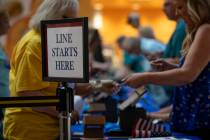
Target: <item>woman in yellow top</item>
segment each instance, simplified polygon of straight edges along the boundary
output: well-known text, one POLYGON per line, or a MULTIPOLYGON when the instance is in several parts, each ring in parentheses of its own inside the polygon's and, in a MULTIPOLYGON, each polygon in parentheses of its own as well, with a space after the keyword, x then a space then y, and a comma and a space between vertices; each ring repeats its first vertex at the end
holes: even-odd
MULTIPOLYGON (((66 17, 72 18, 77 16, 79 4, 78 4, 77 0, 44 0, 32 18, 30 22, 30 30, 18 43, 15 48, 11 59, 10 82, 10 86, 11 96, 38 96, 55 95, 55 93, 58 83, 51 83, 42 81, 42 70, 41 66, 42 64, 41 49, 40 26, 40 20, 60 19, 66 17)), ((54 107, 45 107, 43 108, 16 108, 6 109, 4 124, 4 135, 5 139, 10 140, 55 140, 59 135, 58 113, 54 107)))

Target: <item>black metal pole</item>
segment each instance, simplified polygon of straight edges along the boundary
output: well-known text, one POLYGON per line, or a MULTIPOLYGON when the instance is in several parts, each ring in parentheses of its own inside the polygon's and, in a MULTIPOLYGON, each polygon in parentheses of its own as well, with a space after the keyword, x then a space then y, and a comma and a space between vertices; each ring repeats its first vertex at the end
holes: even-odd
POLYGON ((59 124, 60 122, 60 140, 71 140, 71 114, 73 110, 74 106, 74 95, 73 90, 70 86, 69 88, 66 83, 62 83, 62 86, 58 87, 57 90, 57 94, 60 98, 60 106, 59 104, 58 109, 60 113, 59 115, 60 119, 59 124))

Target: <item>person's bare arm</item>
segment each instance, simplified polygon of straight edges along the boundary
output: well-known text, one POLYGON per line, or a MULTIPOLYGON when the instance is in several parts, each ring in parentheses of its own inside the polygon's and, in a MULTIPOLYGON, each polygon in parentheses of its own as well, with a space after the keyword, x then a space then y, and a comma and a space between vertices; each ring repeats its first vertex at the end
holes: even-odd
POLYGON ((142 73, 135 74, 128 77, 124 80, 125 84, 127 84, 135 88, 145 84, 150 84, 167 85, 171 85, 175 86, 178 85, 182 85, 193 82, 199 75, 205 67, 209 62, 210 58, 210 25, 202 25, 204 26, 200 27, 196 34, 195 38, 187 55, 185 59, 184 65, 180 68, 177 68, 172 70, 161 72, 151 72, 140 74, 142 73))
POLYGON ((168 121, 170 118, 170 113, 147 113, 147 117, 150 119, 158 119, 164 121, 168 121))
POLYGON ((164 121, 170 120, 169 119, 169 117, 172 110, 172 105, 165 107, 156 112, 148 112, 147 114, 147 118, 154 119, 160 119, 164 121))
POLYGON ((172 107, 174 106, 170 105, 168 106, 167 106, 159 110, 158 113, 170 113, 172 111, 172 107))
POLYGON ((91 94, 93 92, 93 88, 90 83, 77 83, 75 87, 75 94, 82 97, 82 98, 87 96, 91 94))
POLYGON ((160 119, 164 121, 170 120, 169 119, 169 117, 172 110, 172 105, 165 107, 156 112, 150 112, 152 113, 148 112, 147 115, 147 117, 153 119, 160 119))
POLYGON ((164 71, 173 69, 178 68, 178 67, 177 63, 172 63, 166 59, 157 59, 150 62, 150 63, 154 70, 159 71, 164 71))
MULTIPOLYGON (((55 107, 32 107, 32 110, 42 113, 44 113, 52 117, 58 118, 59 113, 57 112, 55 107)), ((28 91, 20 92, 19 91, 18 96, 47 96, 43 94, 41 90, 36 90, 38 91, 28 91)))

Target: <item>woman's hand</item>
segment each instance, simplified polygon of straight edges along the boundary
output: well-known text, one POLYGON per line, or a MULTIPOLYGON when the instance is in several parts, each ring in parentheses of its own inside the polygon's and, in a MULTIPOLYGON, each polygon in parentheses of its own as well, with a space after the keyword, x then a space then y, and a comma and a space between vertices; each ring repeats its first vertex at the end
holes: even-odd
POLYGON ((87 83, 77 83, 75 87, 76 91, 76 95, 78 95, 82 97, 85 97, 89 95, 93 92, 93 88, 92 88, 91 84, 87 83))
POLYGON ((105 92, 109 94, 110 92, 110 94, 113 93, 117 93, 120 89, 120 88, 119 84, 112 80, 101 80, 97 81, 94 80, 90 81, 91 86, 92 84, 93 91, 100 92, 105 92))
POLYGON ((102 81, 102 86, 100 90, 107 93, 117 93, 120 89, 119 84, 111 80, 102 80, 101 83, 102 81))
POLYGON ((164 59, 159 59, 151 61, 151 64, 153 68, 157 71, 164 71, 173 69, 179 67, 177 65, 168 61, 164 59))
POLYGON ((146 77, 147 73, 134 73, 136 74, 132 74, 128 76, 122 80, 122 84, 123 82, 124 84, 134 88, 137 88, 146 84, 147 84, 147 78, 146 80, 147 76, 146 77))

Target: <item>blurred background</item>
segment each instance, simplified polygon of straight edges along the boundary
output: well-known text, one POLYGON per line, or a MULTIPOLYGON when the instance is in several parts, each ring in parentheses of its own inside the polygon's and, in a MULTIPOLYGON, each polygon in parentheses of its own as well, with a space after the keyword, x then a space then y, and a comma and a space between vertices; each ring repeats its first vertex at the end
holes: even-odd
MULTIPOLYGON (((80 4, 80 16, 85 16, 89 17, 89 26, 92 28, 96 28, 100 33, 102 40, 104 49, 103 52, 105 56, 111 57, 114 65, 121 64, 117 61, 122 61, 122 51, 117 47, 116 41, 118 37, 122 35, 131 36, 138 36, 138 31, 127 23, 127 19, 129 14, 133 12, 139 13, 139 19, 141 26, 145 26, 150 27, 153 29, 156 39, 165 44, 166 44, 175 27, 175 22, 168 20, 163 11, 163 0, 101 0, 79 0, 80 4)), ((38 7, 42 0, 7 0, 7 2, 10 18, 11 27, 6 37, 0 37, 6 49, 7 54, 10 57, 14 46, 19 38, 27 31, 28 27, 27 25, 30 18, 38 7)))
MULTIPOLYGON (((118 108, 118 104, 123 102, 133 95, 137 96, 135 89, 122 84, 119 90, 113 94, 110 87, 117 83, 123 82, 121 80, 130 74, 144 72, 157 71, 159 70, 151 65, 152 60, 155 60, 161 58, 175 59, 179 59, 181 46, 183 39, 185 36, 185 24, 182 28, 178 27, 180 20, 176 15, 171 2, 166 0, 78 0, 80 4, 79 17, 88 17, 89 21, 88 44, 84 44, 89 48, 89 67, 90 83, 93 88, 93 94, 85 93, 84 97, 75 97, 75 109, 81 115, 91 110, 91 103, 101 103, 105 104, 107 116, 110 118, 111 122, 118 121, 119 112, 118 108)), ((29 29, 28 24, 31 18, 43 0, 6 0, 6 6, 9 16, 10 28, 6 35, 0 36, 0 41, 10 60, 12 52, 18 41, 29 29)), ((146 90, 141 94, 145 95, 135 97, 135 100, 130 103, 127 110, 130 111, 130 105, 134 110, 137 108, 143 108, 144 110, 142 114, 146 117, 146 112, 154 112, 164 107, 168 107, 171 103, 173 88, 164 87, 156 85, 146 85, 146 90)), ((113 125, 106 127, 108 131, 113 125)), ((134 117, 139 117, 137 113, 135 113, 134 117)), ((128 111, 125 115, 131 116, 128 111)), ((166 117, 170 118, 167 111, 166 117)), ((124 122, 128 122, 126 118, 124 122)), ((81 89, 86 89, 81 86, 81 89)))

